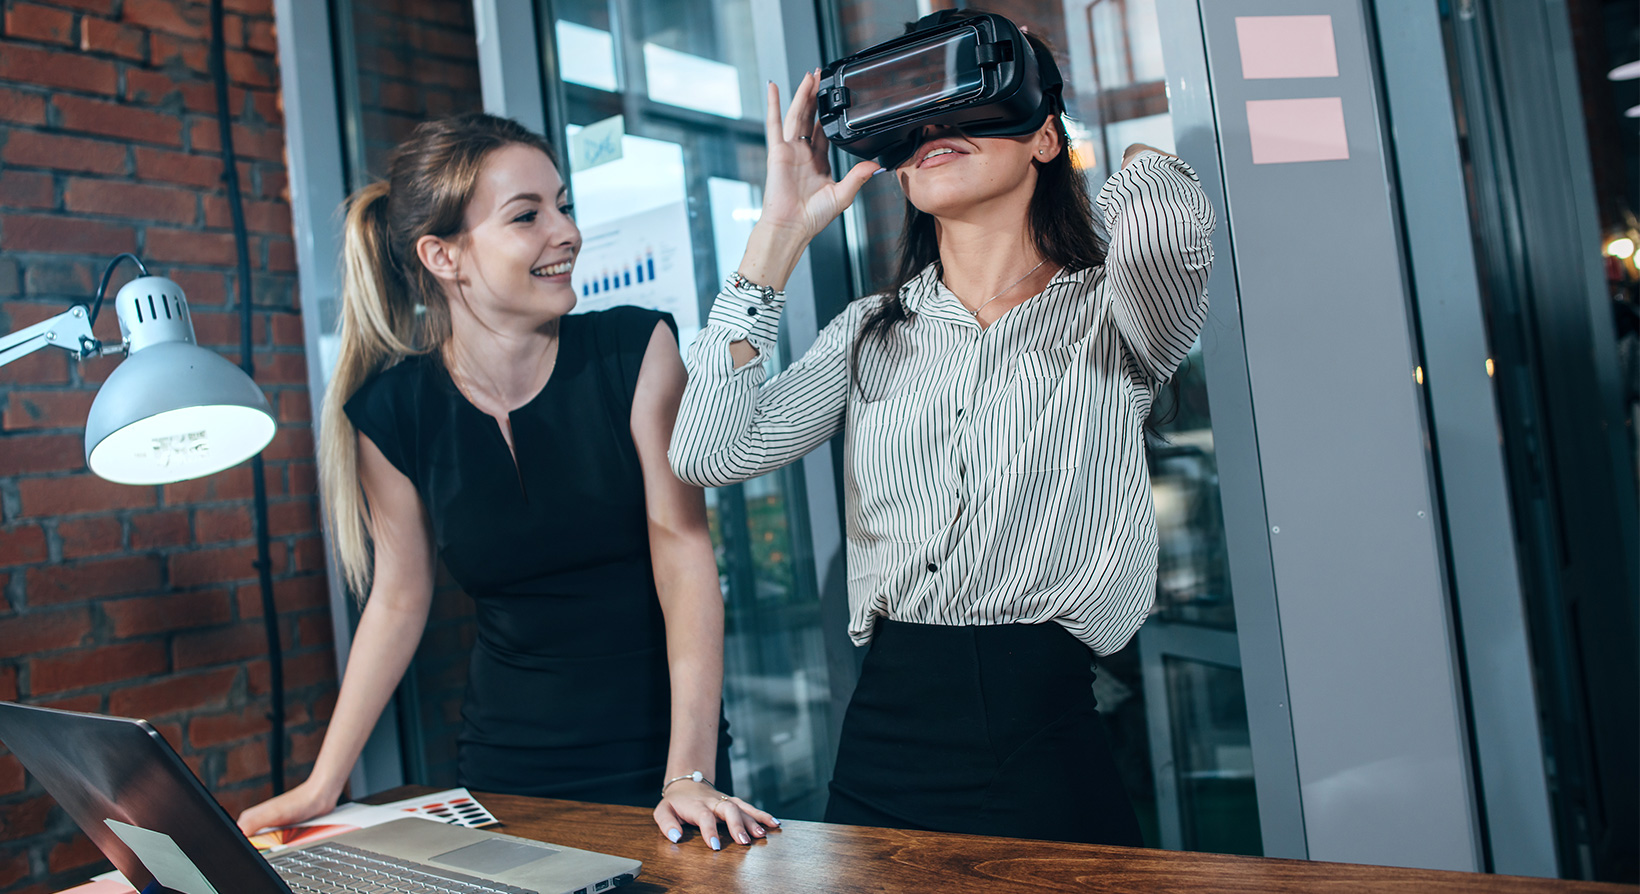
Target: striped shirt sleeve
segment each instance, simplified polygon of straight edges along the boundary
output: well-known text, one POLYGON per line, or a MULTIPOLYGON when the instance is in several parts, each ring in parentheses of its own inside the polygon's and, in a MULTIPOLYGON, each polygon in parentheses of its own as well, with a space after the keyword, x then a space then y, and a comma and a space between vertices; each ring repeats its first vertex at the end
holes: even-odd
POLYGON ((1214 227, 1214 212, 1193 170, 1176 159, 1153 152, 1143 152, 1107 181, 1097 200, 1110 240, 1105 271, 1112 296, 1113 317, 1126 346, 1147 374, 1158 385, 1170 378, 1188 353, 1207 316, 1206 282, 1212 265, 1211 233, 1214 227))
POLYGON ((852 333, 859 314, 853 306, 833 319, 802 358, 768 382, 765 359, 773 355, 784 296, 763 303, 756 292, 728 285, 718 296, 706 325, 696 339, 687 360, 688 379, 668 456, 675 472, 682 481, 701 486, 722 486, 750 479, 795 461, 839 432, 843 425, 849 380, 848 361, 852 333), (734 366, 729 345, 744 339, 758 351, 758 357, 737 370, 734 366))

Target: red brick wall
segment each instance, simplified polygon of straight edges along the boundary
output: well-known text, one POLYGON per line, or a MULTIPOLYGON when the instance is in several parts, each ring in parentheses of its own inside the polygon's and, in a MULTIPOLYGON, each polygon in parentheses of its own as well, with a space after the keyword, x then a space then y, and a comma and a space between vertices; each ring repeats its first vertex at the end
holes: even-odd
MULTIPOLYGON (((169 487, 131 487, 102 482, 83 467, 82 427, 89 403, 116 360, 78 363, 51 349, 0 370, 0 699, 150 718, 232 813, 267 794, 268 671, 253 554, 249 466, 169 487)), ((185 288, 201 343, 237 360, 239 319, 232 292, 235 255, 220 173, 214 100, 207 67, 208 7, 183 0, 4 0, 0 39, 0 329, 10 332, 89 298, 105 261, 128 249, 185 288)), ((294 266, 271 0, 227 0, 227 57, 254 272, 257 379, 280 416, 279 434, 266 452, 275 584, 286 656, 291 780, 304 778, 334 701, 335 677, 317 509, 310 414, 294 266)), ((54 891, 106 868, 99 855, 11 756, 0 749, 0 893, 54 891)), ((118 338, 111 310, 97 324, 101 338, 118 338)))
POLYGON ((471 0, 357 0, 352 4, 354 49, 359 92, 361 130, 368 172, 373 177, 385 176, 387 155, 422 121, 466 112, 483 111, 471 0))

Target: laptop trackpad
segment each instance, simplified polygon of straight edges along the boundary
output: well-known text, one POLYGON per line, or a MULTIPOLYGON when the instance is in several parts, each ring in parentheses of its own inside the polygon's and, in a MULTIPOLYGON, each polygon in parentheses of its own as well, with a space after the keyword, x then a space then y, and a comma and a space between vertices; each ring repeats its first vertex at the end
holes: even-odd
POLYGON ((430 858, 431 862, 482 874, 497 875, 557 853, 553 848, 507 839, 493 838, 488 840, 459 848, 430 858))

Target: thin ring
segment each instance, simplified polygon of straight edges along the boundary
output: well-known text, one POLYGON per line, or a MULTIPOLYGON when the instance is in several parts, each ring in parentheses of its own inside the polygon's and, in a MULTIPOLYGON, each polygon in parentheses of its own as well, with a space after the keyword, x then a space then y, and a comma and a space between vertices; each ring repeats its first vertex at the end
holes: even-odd
POLYGON ((796 138, 806 142, 812 142, 812 138, 807 135, 801 135, 796 138))

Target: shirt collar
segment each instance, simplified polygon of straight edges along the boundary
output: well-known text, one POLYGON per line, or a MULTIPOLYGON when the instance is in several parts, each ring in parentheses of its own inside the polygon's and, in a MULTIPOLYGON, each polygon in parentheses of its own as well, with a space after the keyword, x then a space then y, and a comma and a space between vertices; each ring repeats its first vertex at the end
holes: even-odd
POLYGON ((909 314, 917 314, 923 312, 928 305, 937 301, 941 292, 950 297, 949 291, 944 289, 939 277, 938 262, 929 264, 918 274, 900 288, 900 300, 909 314))

